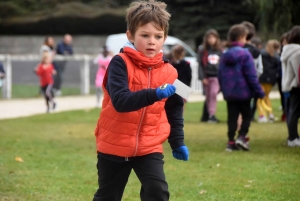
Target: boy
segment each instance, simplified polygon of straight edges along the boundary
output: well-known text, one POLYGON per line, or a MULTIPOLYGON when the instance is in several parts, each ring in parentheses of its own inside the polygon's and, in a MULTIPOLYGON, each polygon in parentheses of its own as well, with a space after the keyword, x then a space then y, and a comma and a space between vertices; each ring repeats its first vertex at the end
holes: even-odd
POLYGON ((247 151, 249 150, 247 135, 248 134, 251 121, 251 113, 250 100, 255 96, 259 98, 263 98, 265 94, 259 84, 253 60, 249 51, 242 48, 246 42, 246 38, 248 31, 246 27, 240 23, 231 27, 228 32, 228 48, 221 58, 219 67, 218 76, 221 89, 222 92, 227 104, 227 112, 228 116, 227 120, 228 132, 228 141, 226 151, 232 152, 240 149, 247 151), (242 116, 242 120, 241 127, 238 132, 238 136, 236 140, 235 139, 237 128, 237 120, 240 113, 242 116))
POLYGON ((168 62, 163 60, 162 47, 167 36, 168 24, 170 14, 165 10, 166 4, 154 1, 133 2, 127 10, 127 35, 129 42, 121 49, 121 53, 115 56, 110 63, 103 82, 104 97, 102 107, 102 111, 95 130, 98 156, 98 164, 97 162, 99 188, 95 194, 93 201, 120 201, 131 170, 134 170, 141 183, 140 198, 144 201, 152 200, 161 201, 169 200, 168 184, 165 180, 163 165, 162 144, 167 138, 171 146, 174 159, 187 161, 189 154, 188 149, 184 144, 183 121, 182 115, 183 109, 183 101, 181 97, 175 94, 175 88, 172 84, 177 77, 177 72, 168 62))
MULTIPOLYGON (((263 71, 263 67, 261 53, 259 49, 252 44, 251 40, 256 34, 255 26, 250 22, 246 21, 243 21, 241 24, 245 26, 247 28, 248 32, 247 36, 246 37, 246 43, 244 44, 244 48, 248 49, 251 54, 256 68, 258 78, 262 73, 263 71)), ((252 114, 252 120, 256 119, 255 118, 255 114, 257 106, 257 97, 254 97, 252 102, 252 106, 251 110, 252 114)), ((258 120, 258 122, 267 122, 267 119, 264 117, 259 117, 258 120)))

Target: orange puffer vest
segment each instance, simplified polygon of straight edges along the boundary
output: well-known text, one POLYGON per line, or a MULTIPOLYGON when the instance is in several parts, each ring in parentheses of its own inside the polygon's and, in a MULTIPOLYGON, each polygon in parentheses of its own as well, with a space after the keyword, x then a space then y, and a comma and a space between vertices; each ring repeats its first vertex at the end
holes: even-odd
MULTIPOLYGON (((97 150, 102 153, 114 155, 122 157, 129 157, 140 156, 156 152, 162 153, 163 151, 162 144, 168 137, 170 133, 170 128, 164 107, 167 99, 164 99, 153 104, 136 111, 120 113, 116 111, 112 104, 110 97, 106 89, 107 77, 107 73, 106 73, 103 84, 104 98, 102 105, 102 110, 95 131, 97 150)), ((127 48, 125 52, 119 54, 126 64, 128 75, 128 86, 131 92, 135 92, 147 88, 152 88, 154 89, 166 83, 173 83, 177 77, 177 72, 175 68, 168 63, 164 63, 161 55, 161 62, 155 66, 149 67, 137 62, 136 58, 131 57, 132 50, 127 48)))

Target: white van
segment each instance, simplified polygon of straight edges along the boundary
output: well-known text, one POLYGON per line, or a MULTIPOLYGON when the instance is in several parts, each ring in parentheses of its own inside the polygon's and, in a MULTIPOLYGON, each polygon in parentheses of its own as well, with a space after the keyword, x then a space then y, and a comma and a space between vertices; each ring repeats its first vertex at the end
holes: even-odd
MULTIPOLYGON (((177 44, 181 45, 184 47, 186 54, 185 59, 190 62, 192 70, 192 79, 191 86, 193 89, 193 93, 198 93, 202 92, 202 84, 198 79, 198 69, 197 54, 185 43, 179 39, 175 37, 171 36, 168 36, 165 42, 163 47, 163 51, 165 54, 169 54, 171 50, 172 47, 177 44)), ((114 55, 119 53, 121 49, 128 40, 126 34, 124 33, 120 33, 122 34, 117 34, 109 35, 106 40, 106 45, 109 49, 114 55)))

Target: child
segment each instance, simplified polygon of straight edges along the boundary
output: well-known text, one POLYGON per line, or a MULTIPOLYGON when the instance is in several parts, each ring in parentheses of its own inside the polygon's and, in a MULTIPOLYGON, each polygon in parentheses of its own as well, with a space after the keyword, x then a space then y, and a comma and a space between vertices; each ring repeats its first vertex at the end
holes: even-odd
POLYGON ((226 150, 230 152, 241 148, 244 150, 249 150, 248 143, 246 137, 250 126, 251 118, 251 112, 250 101, 254 95, 260 98, 264 98, 264 92, 259 84, 252 56, 249 51, 243 48, 246 41, 247 29, 243 24, 238 24, 233 26, 229 29, 228 36, 228 49, 221 57, 218 75, 219 80, 222 93, 227 104, 228 122, 227 120, 228 128, 228 142, 226 150), (242 122, 238 137, 235 141, 235 133, 237 129, 237 121, 240 112, 242 116, 242 122))
MULTIPOLYGON (((256 30, 254 25, 250 22, 246 21, 242 21, 244 22, 240 23, 246 27, 248 32, 246 38, 246 43, 244 44, 244 48, 245 48, 251 53, 256 69, 257 74, 258 78, 262 73, 263 69, 262 59, 260 51, 260 49, 254 45, 253 44, 251 41, 256 34, 256 30)), ((252 120, 256 119, 255 118, 255 114, 257 106, 257 97, 254 97, 252 101, 251 107, 253 108, 251 109, 252 115, 252 120)))
POLYGON ((98 65, 98 68, 95 81, 96 91, 96 99, 97 97, 96 103, 96 107, 100 107, 100 98, 102 93, 102 85, 104 76, 108 66, 112 58, 111 54, 110 56, 109 53, 108 48, 105 46, 103 46, 102 51, 102 53, 98 55, 96 59, 95 58, 94 63, 98 65))
MULTIPOLYGON (((269 94, 271 91, 272 87, 276 84, 278 76, 278 70, 280 67, 280 62, 278 54, 280 47, 279 41, 275 40, 269 40, 266 46, 265 51, 262 51, 261 56, 262 54, 263 68, 263 72, 261 76, 259 77, 259 81, 265 93, 264 102, 271 108, 272 108, 270 99, 269 98, 269 94)), ((268 122, 266 121, 274 122, 275 120, 274 115, 272 112, 268 112, 269 119, 265 116, 265 112, 262 106, 260 101, 259 100, 257 101, 258 111, 259 115, 258 120, 259 123, 268 122)))
POLYGON ((163 153, 162 144, 167 138, 173 151, 173 157, 179 160, 187 161, 189 154, 188 149, 184 143, 183 120, 183 99, 175 93, 175 88, 172 84, 177 77, 176 69, 163 59, 162 47, 167 35, 170 14, 165 9, 167 4, 160 2, 152 1, 132 2, 127 10, 127 29, 126 33, 129 40, 122 49, 120 54, 113 57, 106 72, 103 83, 104 98, 100 115, 95 131, 98 157, 97 167, 98 171, 98 181, 99 187, 94 196, 93 201, 104 201, 121 200, 129 176, 132 168, 141 182, 140 196, 142 201, 151 200, 160 200, 165 201, 169 200, 169 192, 163 169, 163 153))
POLYGON ((204 87, 206 99, 206 104, 209 115, 208 122, 211 123, 218 123, 219 121, 215 116, 217 104, 217 95, 220 89, 218 80, 217 76, 218 72, 219 60, 222 53, 221 45, 219 35, 217 31, 213 29, 209 29, 205 34, 203 40, 203 48, 199 52, 199 71, 203 71, 198 75, 204 75, 199 79, 203 81, 202 82, 204 87))
POLYGON ((56 72, 52 63, 52 57, 51 53, 47 52, 44 52, 42 58, 41 63, 35 68, 35 72, 40 78, 40 84, 41 90, 45 98, 47 107, 47 113, 49 113, 51 109, 53 110, 55 109, 56 105, 55 101, 54 100, 54 95, 52 90, 53 82, 54 82, 53 77, 56 73, 56 72), (52 105, 52 107, 50 109, 50 102, 52 105))
MULTIPOLYGON (((180 45, 176 45, 172 48, 171 53, 171 64, 176 68, 178 75, 178 79, 186 85, 189 86, 191 85, 192 73, 191 66, 190 68, 190 63, 184 60, 185 52, 184 47, 180 45)), ((185 98, 184 101, 185 102, 186 102, 185 98)))
POLYGON ((289 92, 289 111, 287 125, 288 123, 288 131, 289 137, 288 135, 287 145, 290 147, 300 146, 300 142, 299 135, 297 130, 298 124, 298 120, 300 116, 300 98, 299 73, 298 75, 300 60, 300 25, 293 27, 289 32, 287 40, 288 44, 284 46, 282 52, 281 56, 282 66, 282 91, 285 93, 289 92))
MULTIPOLYGON (((280 66, 278 74, 279 75, 277 79, 278 91, 279 89, 280 94, 281 106, 282 110, 281 121, 286 122, 287 122, 288 118, 289 104, 288 98, 289 100, 289 92, 287 92, 283 93, 282 88, 282 69, 281 60, 280 62, 280 66)), ((280 40, 280 44, 281 48, 280 55, 281 56, 283 48, 283 46, 285 46, 287 44, 288 32, 282 34, 280 40)))

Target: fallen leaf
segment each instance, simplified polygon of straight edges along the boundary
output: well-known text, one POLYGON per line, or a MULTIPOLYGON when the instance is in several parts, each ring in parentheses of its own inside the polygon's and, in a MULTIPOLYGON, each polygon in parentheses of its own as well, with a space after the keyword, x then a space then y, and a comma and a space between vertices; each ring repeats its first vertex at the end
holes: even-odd
POLYGON ((252 180, 248 180, 249 184, 250 183, 254 182, 252 180))
POLYGON ((24 162, 22 158, 20 157, 15 157, 15 161, 20 162, 24 162))
POLYGON ((252 186, 250 185, 245 185, 244 187, 248 188, 252 186))
POLYGON ((219 167, 221 165, 219 163, 215 166, 219 167))
POLYGON ((201 189, 200 194, 203 194, 207 192, 206 190, 202 190, 201 189))
POLYGON ((201 181, 198 185, 198 186, 202 186, 202 182, 201 181))

